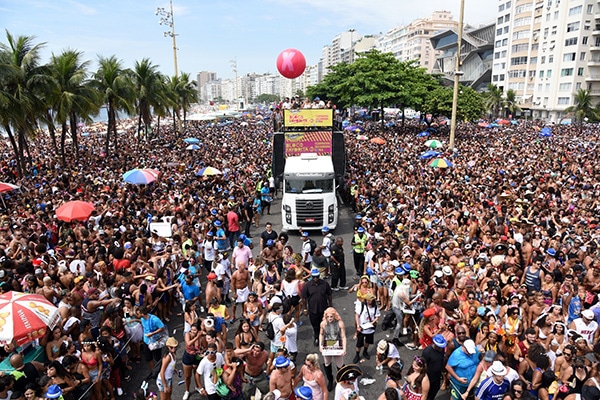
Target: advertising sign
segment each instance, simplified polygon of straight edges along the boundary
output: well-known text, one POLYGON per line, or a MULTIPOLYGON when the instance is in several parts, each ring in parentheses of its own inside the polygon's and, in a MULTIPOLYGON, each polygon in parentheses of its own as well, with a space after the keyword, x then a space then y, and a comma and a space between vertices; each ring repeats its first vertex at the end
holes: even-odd
POLYGON ((320 156, 331 155, 332 151, 332 131, 318 131, 314 132, 285 132, 285 157, 298 156, 303 153, 315 153, 320 156))
POLYGON ((329 109, 299 109, 297 110, 284 110, 284 127, 333 127, 333 110, 329 109))

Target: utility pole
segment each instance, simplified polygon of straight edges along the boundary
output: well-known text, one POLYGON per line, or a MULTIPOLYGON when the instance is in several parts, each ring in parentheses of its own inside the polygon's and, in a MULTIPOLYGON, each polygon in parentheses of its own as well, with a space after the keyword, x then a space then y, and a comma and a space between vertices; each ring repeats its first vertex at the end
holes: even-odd
POLYGON ((236 103, 235 110, 239 112, 239 104, 238 83, 238 78, 237 59, 235 58, 232 60, 230 60, 230 64, 234 73, 235 77, 235 105, 236 103))
POLYGON ((464 6, 465 0, 461 0, 458 27, 457 47, 456 54, 456 62, 454 74, 453 100, 452 107, 451 124, 450 129, 449 150, 453 150, 454 146, 456 127, 457 122, 456 118, 459 87, 459 81, 464 72, 460 70, 462 62, 461 61, 461 49, 463 32, 464 6))
POLYGON ((172 38, 173 52, 174 65, 175 73, 175 77, 179 77, 178 76, 177 51, 176 38, 174 19, 173 7, 172 0, 170 0, 170 10, 166 10, 166 9, 162 7, 158 7, 155 14, 161 16, 159 23, 160 25, 164 25, 169 27, 172 29, 169 31, 164 31, 164 37, 170 36, 172 38))

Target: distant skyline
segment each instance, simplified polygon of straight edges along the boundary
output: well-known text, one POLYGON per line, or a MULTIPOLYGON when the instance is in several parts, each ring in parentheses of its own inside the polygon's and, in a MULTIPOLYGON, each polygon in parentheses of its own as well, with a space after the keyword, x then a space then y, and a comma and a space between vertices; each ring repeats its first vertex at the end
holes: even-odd
MULTIPOLYGON (((315 65, 319 60, 323 46, 331 44, 331 40, 341 32, 353 29, 360 35, 384 33, 396 26, 405 25, 416 19, 430 16, 434 11, 447 10, 458 20, 460 0, 428 0, 419 3, 407 0, 259 0, 173 0, 174 15, 179 72, 189 72, 194 79, 199 71, 215 71, 220 79, 234 78, 231 60, 236 60, 238 74, 277 72, 275 64, 278 53, 287 48, 296 48, 304 54, 308 65, 315 65)), ((103 0, 97 1, 53 0, 0 0, 0 24, 13 35, 36 36, 36 43, 47 42, 42 54, 44 63, 48 61, 52 53, 58 54, 65 49, 76 49, 84 52, 84 59, 92 61, 91 69, 96 70, 98 54, 105 57, 113 55, 122 60, 125 67, 132 67, 137 59, 150 58, 164 74, 174 75, 172 40, 163 34, 171 28, 159 25, 160 16, 155 15, 157 7, 169 8, 169 0, 103 0)), ((465 0, 465 23, 473 25, 493 22, 497 14, 498 0, 465 0)), ((3 31, 0 42, 6 43, 6 36, 3 31)))

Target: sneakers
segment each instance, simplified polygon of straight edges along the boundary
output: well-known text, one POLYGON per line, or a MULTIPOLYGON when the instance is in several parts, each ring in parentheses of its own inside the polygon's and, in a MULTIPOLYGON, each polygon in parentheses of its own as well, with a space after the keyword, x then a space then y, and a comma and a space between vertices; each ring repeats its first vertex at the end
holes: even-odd
POLYGON ((366 348, 365 350, 364 348, 363 352, 363 356, 366 360, 370 360, 370 356, 366 348))
POLYGON ((340 290, 340 288, 338 287, 332 287, 331 290, 336 292, 340 290))
POLYGON ((408 331, 406 327, 405 326, 402 330, 402 335, 405 336, 408 334, 408 331))
POLYGON ((347 290, 350 288, 347 286, 343 286, 339 288, 342 290, 347 290))
POLYGON ((183 396, 183 400, 188 400, 190 394, 189 391, 185 391, 184 395, 183 396))
POLYGON ((318 339, 314 339, 314 343, 313 343, 315 347, 318 347, 319 345, 319 341, 318 339))
POLYGON ((118 396, 122 396, 123 395, 123 391, 122 388, 118 387, 120 388, 117 388, 117 394, 118 396))
POLYGON ((360 357, 358 353, 357 353, 354 358, 353 360, 353 364, 358 364, 360 360, 360 357))
POLYGON ((407 343, 406 342, 405 347, 412 351, 417 350, 417 346, 412 343, 407 343))

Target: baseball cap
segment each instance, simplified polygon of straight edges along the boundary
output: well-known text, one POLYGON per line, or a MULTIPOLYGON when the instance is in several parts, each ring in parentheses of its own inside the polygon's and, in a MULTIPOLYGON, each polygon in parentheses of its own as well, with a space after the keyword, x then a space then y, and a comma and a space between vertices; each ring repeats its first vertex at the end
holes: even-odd
POLYGON ((589 309, 585 309, 587 310, 583 310, 581 313, 582 316, 587 319, 593 320, 595 316, 593 311, 589 309))
POLYGON ((463 344, 467 353, 470 355, 472 355, 476 353, 476 347, 474 341, 470 339, 467 339, 463 344))

